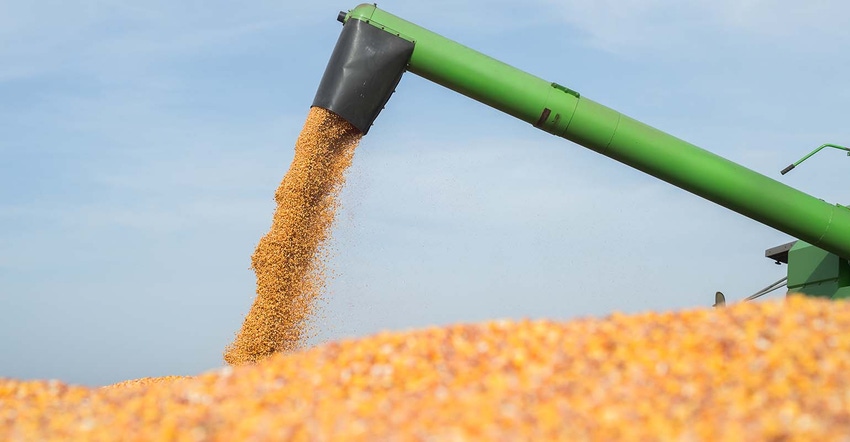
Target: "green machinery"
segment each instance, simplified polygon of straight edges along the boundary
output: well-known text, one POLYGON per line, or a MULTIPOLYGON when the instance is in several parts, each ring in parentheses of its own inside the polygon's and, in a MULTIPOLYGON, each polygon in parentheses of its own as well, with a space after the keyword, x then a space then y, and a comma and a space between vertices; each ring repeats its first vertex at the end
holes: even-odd
MULTIPOLYGON (((343 117, 366 134, 406 70, 527 122, 537 128, 574 142, 790 235, 800 240, 765 251, 768 258, 788 265, 787 292, 838 299, 850 297, 850 208, 823 201, 647 125, 593 101, 566 86, 531 75, 379 9, 375 5, 363 4, 348 12, 341 12, 338 18, 344 25, 312 105, 327 109, 343 117)), ((781 287, 784 279, 766 288, 763 292, 781 287)), ((809 156, 781 171, 786 173, 809 156)), ((825 145, 815 150, 827 147, 849 150, 837 145, 825 145)))

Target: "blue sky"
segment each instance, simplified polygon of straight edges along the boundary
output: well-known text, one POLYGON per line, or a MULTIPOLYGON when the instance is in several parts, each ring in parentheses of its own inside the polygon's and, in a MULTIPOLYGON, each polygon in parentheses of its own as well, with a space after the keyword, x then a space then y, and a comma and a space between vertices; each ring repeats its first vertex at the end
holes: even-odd
MULTIPOLYGON (((249 266, 252 250, 271 222, 274 190, 292 159, 294 143, 340 29, 335 13, 356 5, 322 1, 300 3, 257 1, 238 5, 220 1, 219 2, 9 1, 0 3, 0 350, 0 377, 51 378, 96 386, 136 377, 196 373, 222 365, 221 353, 239 326, 253 298, 254 278, 249 266)), ((763 251, 792 238, 409 74, 356 153, 330 247, 333 274, 313 343, 379 331, 499 318, 545 317, 558 319, 711 305, 716 289, 738 300, 783 276, 784 269, 763 258, 763 251)), ((783 178, 777 172, 822 142, 850 144, 846 110, 850 5, 837 1, 532 1, 521 3, 502 1, 385 1, 380 7, 531 73, 576 89, 587 97, 830 202, 849 202, 845 184, 850 158, 826 151, 783 178)))

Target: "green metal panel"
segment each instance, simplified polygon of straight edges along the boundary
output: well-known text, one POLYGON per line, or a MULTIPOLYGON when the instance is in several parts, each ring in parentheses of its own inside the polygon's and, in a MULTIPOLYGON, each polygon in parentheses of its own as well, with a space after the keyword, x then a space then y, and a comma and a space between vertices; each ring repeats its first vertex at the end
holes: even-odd
POLYGON ((791 249, 788 256, 788 279, 787 284, 789 293, 803 293, 808 295, 833 298, 839 296, 839 292, 850 285, 850 265, 848 261, 824 250, 802 241, 798 241, 791 249))
POLYGON ((850 298, 850 287, 842 287, 833 295, 832 299, 845 299, 850 298))
POLYGON ((555 83, 538 78, 429 31, 370 5, 361 5, 350 12, 346 19, 362 20, 415 43, 409 66, 410 71, 525 121, 551 133, 568 139, 758 221, 845 258, 850 258, 850 208, 827 203, 612 110, 555 83))

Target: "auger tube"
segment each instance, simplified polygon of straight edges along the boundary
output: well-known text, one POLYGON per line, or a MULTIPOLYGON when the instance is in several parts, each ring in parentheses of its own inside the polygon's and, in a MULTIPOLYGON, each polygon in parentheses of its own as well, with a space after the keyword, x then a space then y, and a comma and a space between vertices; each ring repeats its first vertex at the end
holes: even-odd
MULTIPOLYGON (((409 71, 527 122, 542 130, 567 139, 818 247, 846 259, 850 259, 850 208, 825 202, 631 118, 591 100, 568 88, 524 72, 379 9, 375 5, 363 4, 339 18, 345 23, 344 30, 353 24, 367 24, 389 35, 413 43, 413 48, 406 67, 409 71)), ((394 81, 391 88, 382 90, 387 99, 395 86, 394 81)), ((360 74, 367 78, 373 74, 360 74)))

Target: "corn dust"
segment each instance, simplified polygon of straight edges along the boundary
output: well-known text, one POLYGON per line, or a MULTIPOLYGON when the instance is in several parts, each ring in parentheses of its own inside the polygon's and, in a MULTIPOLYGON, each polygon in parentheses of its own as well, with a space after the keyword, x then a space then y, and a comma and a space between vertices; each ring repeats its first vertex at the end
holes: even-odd
POLYGON ((344 173, 351 163, 354 151, 361 137, 359 131, 342 118, 324 109, 312 107, 296 144, 294 158, 275 195, 277 206, 269 232, 260 241, 252 257, 252 267, 256 275, 256 298, 234 342, 225 349, 224 358, 227 363, 237 365, 256 362, 272 354, 296 349, 307 336, 307 324, 324 281, 320 257, 320 247, 329 234, 337 204, 337 196, 344 182, 344 173))

